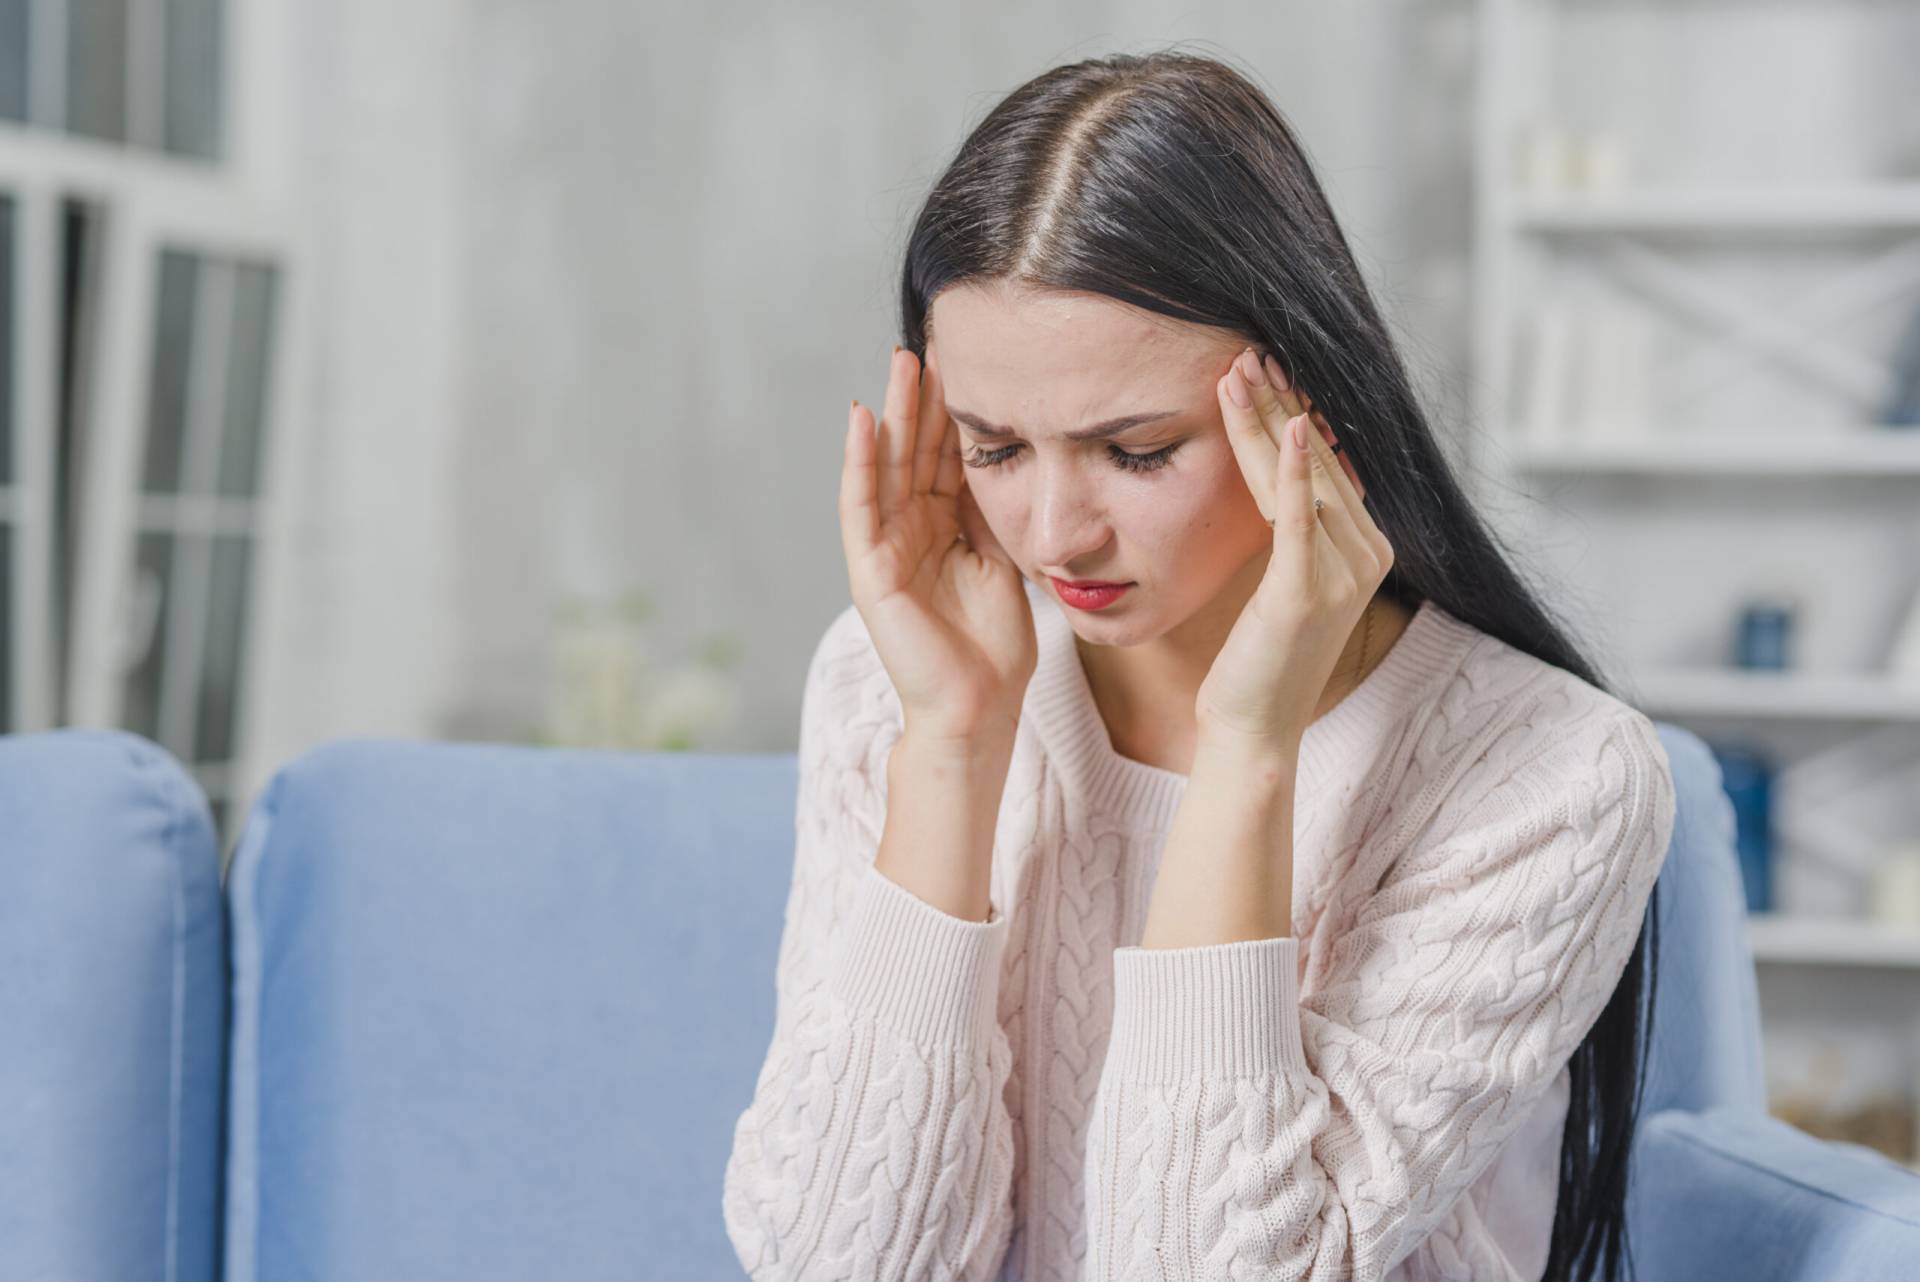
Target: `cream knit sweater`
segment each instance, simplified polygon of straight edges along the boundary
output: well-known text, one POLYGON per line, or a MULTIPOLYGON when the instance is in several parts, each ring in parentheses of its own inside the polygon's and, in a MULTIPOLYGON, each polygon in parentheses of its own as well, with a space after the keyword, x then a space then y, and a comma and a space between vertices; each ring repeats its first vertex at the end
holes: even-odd
POLYGON ((1292 936, 1167 950, 1138 948, 1159 856, 1187 777, 1117 755, 1094 703, 1062 607, 1029 583, 1039 642, 995 835, 988 922, 965 921, 935 908, 874 870, 901 707, 859 615, 850 605, 828 629, 810 664, 801 718, 795 867, 778 959, 776 1025, 752 1100, 738 1120, 724 1182, 724 1224, 753 1279, 1036 1279, 1537 1279, 1545 1266, 1568 1090, 1567 1060, 1606 1005, 1633 947, 1674 826, 1674 790, 1665 752, 1645 715, 1426 602, 1375 670, 1306 731, 1297 770, 1292 936))

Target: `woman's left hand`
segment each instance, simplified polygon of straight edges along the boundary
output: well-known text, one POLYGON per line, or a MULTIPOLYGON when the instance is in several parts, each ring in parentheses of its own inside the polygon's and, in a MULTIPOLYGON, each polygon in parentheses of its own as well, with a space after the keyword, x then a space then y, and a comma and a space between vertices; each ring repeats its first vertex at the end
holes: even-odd
POLYGON ((1290 387, 1276 360, 1249 349, 1241 353, 1216 387, 1229 440, 1261 512, 1273 525, 1273 548, 1265 571, 1199 689, 1196 711, 1202 739, 1230 738, 1237 744, 1292 759, 1355 625, 1394 563, 1392 548, 1361 501, 1365 490, 1329 446, 1330 429, 1308 400, 1290 387))

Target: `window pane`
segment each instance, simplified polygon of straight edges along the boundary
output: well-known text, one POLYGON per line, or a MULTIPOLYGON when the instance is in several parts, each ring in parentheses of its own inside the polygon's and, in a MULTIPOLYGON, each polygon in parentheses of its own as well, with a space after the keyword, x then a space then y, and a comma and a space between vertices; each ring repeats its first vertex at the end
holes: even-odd
POLYGON ((149 419, 144 489, 151 493, 168 493, 180 490, 195 307, 199 276, 197 259, 168 249, 161 254, 151 383, 148 401, 149 419))
POLYGON ((54 458, 52 577, 54 642, 52 650, 55 724, 67 723, 67 668, 75 597, 73 581, 79 537, 78 480, 85 451, 85 399, 94 382, 89 377, 98 323, 97 303, 103 214, 99 205, 69 198, 62 203, 61 236, 61 299, 58 410, 54 458))
POLYGON ((218 839, 221 861, 221 869, 223 877, 232 852, 233 836, 228 832, 229 816, 231 804, 228 799, 217 797, 209 797, 210 816, 218 839))
POLYGON ((218 535, 213 541, 207 625, 198 690, 198 724, 192 760, 202 763, 227 760, 232 756, 241 670, 246 648, 246 613, 250 597, 248 576, 253 540, 243 535, 218 535))
POLYGON ((15 397, 14 368, 15 329, 13 308, 15 287, 14 259, 15 253, 15 205, 10 198, 0 197, 0 487, 11 483, 14 468, 13 415, 15 397))
POLYGON ((224 35, 223 6, 220 0, 168 0, 165 68, 166 102, 165 147, 179 154, 213 158, 219 154, 222 119, 221 70, 224 35))
POLYGON ((12 703, 13 683, 12 636, 13 632, 12 601, 14 578, 12 559, 12 527, 0 522, 0 734, 14 730, 12 703))
POLYGON ((67 56, 67 128, 73 132, 113 140, 126 138, 127 33, 127 0, 65 0, 69 18, 67 56))
POLYGON ((266 430, 265 407, 272 354, 276 272, 270 265, 242 261, 235 268, 232 344, 229 356, 219 466, 218 493, 229 496, 248 497, 258 493, 262 439, 266 430))
POLYGON ((0 0, 0 118, 24 121, 27 117, 28 0, 0 0))
POLYGON ((144 533, 137 539, 137 564, 131 600, 131 624, 136 630, 147 624, 147 631, 134 634, 132 644, 146 646, 128 672, 124 694, 123 727, 157 741, 159 730, 159 701, 166 659, 165 646, 173 593, 172 571, 174 536, 162 533, 144 533))

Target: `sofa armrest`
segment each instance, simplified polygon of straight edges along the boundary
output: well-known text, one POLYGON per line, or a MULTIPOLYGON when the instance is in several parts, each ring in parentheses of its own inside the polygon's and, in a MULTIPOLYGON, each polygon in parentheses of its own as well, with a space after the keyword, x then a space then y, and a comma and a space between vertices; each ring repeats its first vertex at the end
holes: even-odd
POLYGON ((1731 1109, 1696 1111, 1665 1110, 1643 1120, 1633 1160, 1628 1224, 1635 1261, 1647 1282, 1712 1277, 1793 1280, 1843 1277, 1861 1280, 1910 1277, 1920 1252, 1920 1174, 1870 1149, 1820 1140, 1770 1116, 1731 1109))
POLYGON ((179 1282, 212 1282, 218 1275, 222 1101, 228 981, 218 843, 207 798, 186 769, 158 744, 127 731, 66 728, 0 737, 0 1279, 100 1282, 166 1278, 179 1282))

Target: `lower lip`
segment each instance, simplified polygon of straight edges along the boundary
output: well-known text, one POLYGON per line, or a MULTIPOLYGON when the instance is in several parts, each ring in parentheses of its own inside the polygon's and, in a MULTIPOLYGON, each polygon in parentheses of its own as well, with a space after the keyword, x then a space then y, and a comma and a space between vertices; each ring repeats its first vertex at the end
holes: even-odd
POLYGON ((1087 610, 1098 610, 1113 605, 1133 584, 1085 589, 1076 588, 1056 578, 1049 578, 1062 602, 1077 608, 1087 610))

